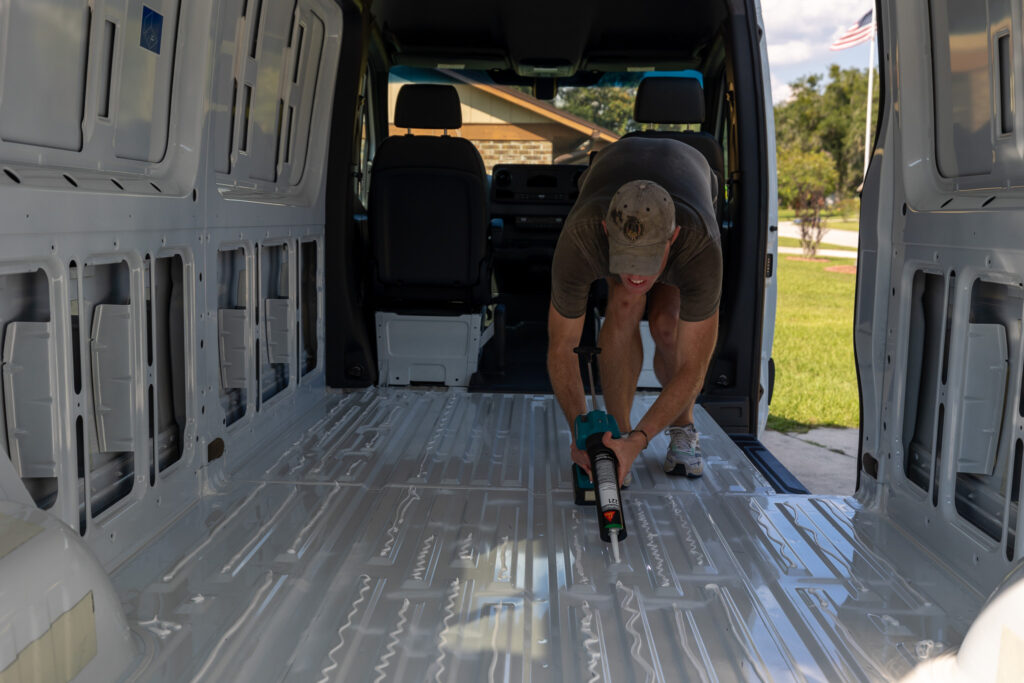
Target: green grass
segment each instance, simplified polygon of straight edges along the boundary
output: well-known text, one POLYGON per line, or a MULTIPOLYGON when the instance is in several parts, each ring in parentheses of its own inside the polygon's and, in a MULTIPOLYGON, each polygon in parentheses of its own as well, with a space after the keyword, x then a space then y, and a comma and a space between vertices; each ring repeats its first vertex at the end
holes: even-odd
MULTIPOLYGON (((829 249, 849 251, 851 252, 851 257, 855 256, 858 248, 839 245, 830 244, 826 241, 821 242, 819 245, 819 249, 829 249)), ((799 247, 801 246, 799 238, 783 237, 779 237, 778 240, 779 246, 799 247)))
POLYGON ((852 342, 855 275, 825 271, 828 266, 851 263, 848 259, 829 259, 825 262, 802 262, 782 256, 778 266, 778 294, 773 355, 776 370, 774 392, 768 420, 768 428, 784 431, 804 431, 819 426, 856 427, 859 419, 857 387, 852 342))
POLYGON ((826 222, 826 228, 833 229, 855 231, 859 231, 859 218, 855 216, 851 217, 838 217, 828 218, 826 222))
MULTIPOLYGON (((855 231, 859 230, 859 217, 857 213, 849 213, 845 215, 825 213, 826 222, 825 226, 830 229, 848 230, 855 231)), ((793 221, 795 218, 795 210, 779 208, 779 221, 793 221)))

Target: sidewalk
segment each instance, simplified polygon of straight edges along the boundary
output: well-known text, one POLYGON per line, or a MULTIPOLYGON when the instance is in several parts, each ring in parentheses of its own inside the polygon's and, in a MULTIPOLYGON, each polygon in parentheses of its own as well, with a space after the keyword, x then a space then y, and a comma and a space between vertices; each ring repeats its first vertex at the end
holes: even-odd
MULTIPOLYGON (((831 229, 826 231, 825 235, 822 242, 826 244, 854 248, 858 248, 859 238, 859 232, 850 230, 831 229)), ((778 233, 780 237, 788 237, 800 239, 800 230, 798 225, 791 221, 781 221, 778 226, 778 233)))
MULTIPOLYGON (((816 252, 817 257, 857 259, 857 252, 832 249, 823 249, 819 248, 816 252)), ((778 249, 778 254, 802 255, 804 251, 799 247, 792 247, 780 246, 778 249)))
MULTIPOLYGON (((826 231, 822 244, 857 248, 860 234, 856 231, 852 231, 835 229, 826 231)), ((816 253, 820 257, 857 259, 857 252, 838 249, 819 248, 816 253)), ((779 222, 778 231, 779 237, 800 238, 800 230, 798 225, 791 221, 779 222)), ((779 246, 778 254, 803 254, 802 249, 798 247, 779 246)))
POLYGON ((804 433, 788 433, 766 430, 760 442, 813 494, 851 495, 855 492, 859 433, 858 429, 818 428, 804 433))

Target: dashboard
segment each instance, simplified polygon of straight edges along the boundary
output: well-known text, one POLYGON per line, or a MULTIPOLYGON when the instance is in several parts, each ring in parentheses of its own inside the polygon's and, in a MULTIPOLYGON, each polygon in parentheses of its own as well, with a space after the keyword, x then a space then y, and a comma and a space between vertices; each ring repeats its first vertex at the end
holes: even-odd
POLYGON ((577 186, 580 177, 586 169, 586 165, 540 165, 498 164, 493 168, 490 201, 491 217, 503 220, 503 232, 500 252, 523 247, 549 246, 553 248, 566 218, 579 194, 577 186))

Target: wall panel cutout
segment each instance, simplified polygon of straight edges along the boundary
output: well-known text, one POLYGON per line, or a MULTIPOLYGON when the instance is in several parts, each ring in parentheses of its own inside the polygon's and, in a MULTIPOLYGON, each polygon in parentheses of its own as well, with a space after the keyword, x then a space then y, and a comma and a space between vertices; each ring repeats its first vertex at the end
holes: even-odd
POLYGON ((260 380, 262 401, 266 401, 289 385, 289 364, 294 358, 293 343, 295 326, 292 300, 290 294, 289 266, 290 256, 288 244, 260 247, 261 260, 259 272, 261 281, 260 289, 263 307, 262 325, 263 331, 260 380))
POLYGON ((89 436, 87 440, 90 510, 94 518, 131 493, 134 481, 135 465, 135 416, 134 412, 136 384, 132 371, 137 360, 134 345, 134 326, 138 324, 133 315, 128 263, 120 263, 85 266, 82 275, 81 307, 83 330, 89 333, 88 377, 91 381, 92 419, 87 422, 89 436))
POLYGON ((1021 312, 1024 307, 1024 292, 1021 287, 976 280, 972 287, 967 342, 963 351, 964 385, 961 396, 950 397, 961 407, 957 430, 955 506, 958 514, 994 540, 1002 540, 1007 495, 1014 486, 1011 477, 1014 469, 1012 425, 1015 408, 1007 402, 1008 378, 1013 376, 1021 342, 1021 312))
POLYGON ((116 25, 110 21, 104 21, 102 39, 101 63, 99 69, 99 81, 97 87, 97 116, 104 118, 109 116, 110 108, 111 80, 114 62, 116 33, 116 25))
POLYGON ((83 143, 82 132, 90 22, 89 0, 9 0, 0 4, 0 22, 5 40, 0 43, 3 79, 0 97, 0 138, 5 141, 80 152, 83 143))
POLYGON ((163 471, 181 459, 184 448, 184 433, 186 422, 186 378, 184 302, 186 298, 186 290, 184 280, 184 262, 180 255, 156 259, 154 263, 152 294, 153 310, 154 356, 156 384, 155 437, 154 449, 159 471, 163 471))
POLYGON ((296 109, 295 116, 293 148, 290 176, 286 180, 291 185, 298 185, 303 177, 308 149, 308 144, 316 93, 323 54, 325 31, 324 23, 315 13, 302 13, 309 27, 298 26, 304 33, 304 39, 300 48, 306 53, 297 57, 296 61, 301 60, 298 78, 289 103, 296 109))
POLYGON ((220 403, 224 413, 224 425, 230 425, 245 415, 248 403, 248 381, 251 374, 252 362, 249 305, 250 300, 245 251, 241 248, 218 251, 217 261, 218 293, 218 353, 220 368, 220 403))
POLYGON ((41 269, 27 272, 0 275, 0 345, 2 349, 2 390, 0 394, 0 417, 4 428, 0 430, 0 443, 11 458, 15 468, 36 504, 43 509, 51 508, 56 501, 59 469, 58 454, 55 449, 54 436, 57 430, 56 393, 62 389, 54 384, 55 377, 51 371, 56 355, 51 318, 49 279, 41 269))
POLYGON ((907 479, 925 491, 929 490, 932 474, 937 464, 937 408, 940 366, 942 362, 947 310, 946 299, 946 280, 940 275, 919 271, 914 274, 909 306, 909 327, 902 440, 904 452, 904 473, 907 479))
POLYGON ((1014 560, 1016 545, 1016 537, 1022 470, 1022 466, 1024 459, 1024 443, 1019 439, 1015 440, 1013 465, 1011 479, 1011 488, 1010 499, 1007 509, 1007 515, 1006 558, 1010 561, 1014 560))
POLYGON ((318 351, 317 328, 319 310, 317 280, 318 264, 317 241, 301 242, 300 257, 300 318, 298 346, 300 351, 299 360, 300 375, 307 374, 316 368, 318 351))

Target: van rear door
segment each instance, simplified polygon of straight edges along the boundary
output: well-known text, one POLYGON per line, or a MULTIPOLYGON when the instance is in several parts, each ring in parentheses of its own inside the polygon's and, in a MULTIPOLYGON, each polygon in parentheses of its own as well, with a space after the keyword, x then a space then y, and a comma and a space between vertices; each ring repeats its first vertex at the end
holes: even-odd
POLYGON ((1015 537, 1020 524, 1019 497, 1024 436, 1022 312, 1024 308, 1024 244, 1017 226, 1024 216, 1024 192, 1020 180, 1024 164, 1020 44, 1021 8, 1003 0, 881 2, 880 27, 882 102, 876 144, 864 186, 855 328, 855 345, 863 414, 859 478, 864 499, 879 497, 892 518, 957 569, 991 589, 1023 553, 1015 537))

